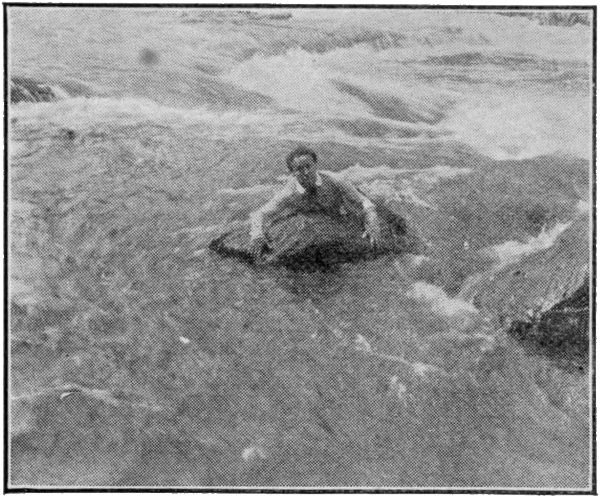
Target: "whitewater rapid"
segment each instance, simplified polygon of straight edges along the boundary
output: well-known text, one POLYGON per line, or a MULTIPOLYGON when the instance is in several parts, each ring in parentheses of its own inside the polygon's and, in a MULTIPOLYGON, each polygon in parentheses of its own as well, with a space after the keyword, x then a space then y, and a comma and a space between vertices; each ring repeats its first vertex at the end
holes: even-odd
POLYGON ((104 12, 90 26, 85 43, 74 43, 76 31, 71 27, 87 20, 87 11, 75 8, 63 17, 48 9, 27 13, 56 26, 56 35, 46 44, 42 28, 39 36, 23 36, 26 16, 16 8, 11 15, 13 26, 11 74, 34 76, 75 97, 84 93, 84 98, 27 109, 15 109, 15 116, 80 129, 108 120, 126 123, 153 121, 161 124, 196 126, 196 131, 209 136, 278 136, 308 140, 354 142, 365 146, 410 147, 418 143, 459 141, 497 159, 529 158, 546 153, 571 153, 588 158, 591 125, 587 52, 590 42, 585 26, 542 26, 523 18, 507 18, 486 12, 350 11, 339 17, 332 12, 304 9, 283 20, 273 21, 264 11, 233 13, 231 18, 249 19, 249 23, 231 25, 227 41, 218 30, 223 20, 219 11, 154 11, 130 23, 133 14, 125 11, 104 12), (136 57, 145 50, 152 50, 158 61, 149 65, 136 57), (122 32, 127 33, 136 43, 125 48, 122 32), (32 64, 31 53, 40 55, 32 64))
POLYGON ((11 321, 11 393, 16 421, 11 439, 11 478, 17 485, 263 486, 586 489, 589 482, 589 368, 582 341, 557 359, 544 348, 515 338, 504 324, 511 317, 528 320, 530 309, 547 311, 589 276, 588 256, 591 165, 591 29, 587 24, 551 25, 490 11, 391 9, 148 9, 9 8, 9 77, 28 77, 53 89, 56 100, 9 105, 9 154, 11 321), (211 254, 207 244, 223 230, 246 223, 250 213, 270 199, 286 178, 285 156, 300 143, 316 150, 319 167, 348 181, 407 220, 428 244, 426 256, 389 256, 314 272, 252 267, 211 254), (512 290, 514 282, 523 284, 517 303, 512 290))

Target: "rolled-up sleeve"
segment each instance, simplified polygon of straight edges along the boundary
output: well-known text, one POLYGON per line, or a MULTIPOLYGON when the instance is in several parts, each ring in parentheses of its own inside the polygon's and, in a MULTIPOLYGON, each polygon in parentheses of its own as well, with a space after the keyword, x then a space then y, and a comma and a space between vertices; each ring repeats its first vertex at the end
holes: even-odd
POLYGON ((292 195, 294 190, 294 182, 289 181, 269 202, 250 214, 250 235, 253 240, 264 235, 264 218, 278 209, 282 203, 292 195))

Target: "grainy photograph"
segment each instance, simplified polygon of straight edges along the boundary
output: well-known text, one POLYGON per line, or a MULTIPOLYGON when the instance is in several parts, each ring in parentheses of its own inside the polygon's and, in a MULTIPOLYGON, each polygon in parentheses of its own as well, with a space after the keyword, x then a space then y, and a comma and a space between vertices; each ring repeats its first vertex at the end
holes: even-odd
POLYGON ((595 493, 594 246, 595 8, 520 8, 351 6, 53 5, 4 3, 6 251, 5 350, 5 492, 73 489, 237 491, 426 491, 595 493))

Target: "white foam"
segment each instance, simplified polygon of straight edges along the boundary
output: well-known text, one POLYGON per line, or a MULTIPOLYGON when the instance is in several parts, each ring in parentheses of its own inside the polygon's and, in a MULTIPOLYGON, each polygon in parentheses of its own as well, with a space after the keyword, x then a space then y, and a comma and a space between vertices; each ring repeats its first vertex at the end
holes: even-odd
POLYGON ((427 256, 423 255, 409 255, 409 259, 412 265, 417 267, 422 265, 425 262, 430 260, 431 259, 427 256))
POLYGON ((368 168, 364 167, 359 164, 356 164, 336 173, 332 172, 328 173, 350 182, 357 183, 377 179, 387 179, 406 174, 411 170, 405 169, 396 169, 385 166, 383 166, 368 168))
POLYGON ((510 92, 503 89, 495 89, 483 94, 465 94, 462 101, 454 110, 449 118, 444 121, 444 125, 454 131, 455 137, 473 147, 482 153, 499 160, 518 159, 529 159, 541 155, 558 152, 575 154, 588 159, 590 152, 590 119, 588 97, 577 93, 567 94, 543 94, 510 92), (558 107, 556 101, 562 102, 558 107))
POLYGON ((350 96, 339 92, 331 82, 331 78, 338 75, 324 65, 324 59, 299 49, 293 49, 285 54, 271 57, 259 55, 237 65, 228 73, 221 76, 224 80, 243 87, 247 90, 260 93, 276 100, 280 105, 310 113, 326 114, 330 116, 340 114, 340 108, 346 113, 364 115, 368 113, 368 107, 350 96))
POLYGON ((582 200, 579 200, 577 204, 576 205, 576 209, 578 213, 582 214, 586 214, 590 212, 590 202, 582 200))
POLYGON ((217 195, 237 196, 250 195, 258 195, 266 193, 272 193, 276 190, 274 185, 252 185, 254 186, 240 188, 236 189, 231 188, 227 188, 221 189, 217 191, 217 195))
MULTIPOLYGON (((435 210, 437 208, 418 196, 416 184, 420 184, 422 190, 427 190, 439 180, 472 173, 472 169, 466 168, 454 168, 446 166, 435 166, 430 168, 412 169, 397 169, 383 166, 368 168, 357 164, 338 172, 323 170, 327 175, 343 180, 360 187, 367 195, 405 201, 435 210), (399 181, 394 179, 401 176, 407 176, 399 181)), ((228 195, 257 195, 276 191, 277 185, 256 185, 249 187, 234 189, 228 188, 219 190, 218 193, 228 195)), ((288 175, 280 175, 275 179, 280 183, 288 180, 288 175)))
POLYGON ((406 295, 410 297, 429 304, 434 312, 441 315, 450 316, 469 314, 474 314, 478 312, 476 308, 471 304, 461 299, 449 297, 443 289, 435 285, 420 281, 415 283, 412 288, 406 295))
POLYGON ((291 119, 287 115, 266 110, 254 111, 215 111, 202 106, 190 109, 173 107, 158 104, 150 100, 141 98, 109 98, 99 97, 89 98, 78 97, 54 102, 26 103, 12 108, 12 115, 17 118, 20 126, 32 125, 37 127, 41 121, 47 125, 64 126, 81 131, 103 124, 134 125, 142 123, 157 123, 162 125, 181 126, 200 124, 211 132, 236 136, 243 130, 244 134, 277 135, 291 119))
POLYGON ((403 180, 399 183, 391 180, 376 180, 370 183, 361 183, 360 186, 363 192, 370 196, 410 203, 433 210, 437 210, 437 208, 421 198, 416 193, 413 186, 409 181, 403 180))
POLYGON ((27 151, 28 145, 26 142, 20 142, 12 140, 9 143, 9 144, 8 148, 10 152, 11 158, 17 158, 27 151))
POLYGON ((64 89, 61 87, 57 85, 51 85, 50 87, 56 98, 61 99, 65 99, 70 97, 69 93, 64 89))
POLYGON ((446 166, 434 166, 434 167, 418 170, 418 173, 415 179, 430 183, 435 183, 443 179, 450 179, 460 175, 472 174, 473 170, 469 168, 457 168, 446 166))
POLYGON ((448 179, 460 175, 470 174, 473 170, 469 168, 454 168, 446 166, 434 166, 430 168, 411 169, 397 168, 392 168, 385 166, 367 168, 357 164, 337 173, 328 173, 358 186, 368 195, 406 202, 433 210, 438 210, 435 206, 422 198, 432 186, 442 179, 448 179))
POLYGON ((413 60, 419 56, 425 57, 435 51, 446 53, 455 53, 475 48, 485 49, 489 47, 509 52, 534 54, 557 60, 586 60, 587 55, 581 52, 581 47, 589 41, 589 31, 582 27, 540 26, 534 21, 518 17, 504 17, 493 11, 486 12, 418 10, 407 10, 355 9, 341 13, 336 10, 301 9, 293 11, 294 20, 310 20, 310 26, 328 27, 339 33, 354 33, 367 29, 379 31, 383 30, 402 33, 405 39, 404 45, 393 50, 401 60, 413 60), (455 27, 456 31, 452 32, 447 29, 448 25, 455 27))
POLYGON ((548 230, 544 227, 538 236, 529 238, 526 242, 513 241, 509 241, 484 249, 483 252, 498 258, 498 267, 502 267, 516 262, 525 256, 551 247, 559 236, 569 227, 571 223, 560 223, 548 230))
POLYGON ((459 175, 463 175, 472 173, 472 169, 468 168, 455 168, 447 166, 435 166, 428 168, 411 169, 401 168, 391 168, 387 166, 371 167, 363 167, 359 163, 337 173, 329 173, 350 182, 357 183, 379 179, 391 179, 400 176, 412 176, 413 180, 424 182, 432 184, 442 179, 449 179, 459 175))

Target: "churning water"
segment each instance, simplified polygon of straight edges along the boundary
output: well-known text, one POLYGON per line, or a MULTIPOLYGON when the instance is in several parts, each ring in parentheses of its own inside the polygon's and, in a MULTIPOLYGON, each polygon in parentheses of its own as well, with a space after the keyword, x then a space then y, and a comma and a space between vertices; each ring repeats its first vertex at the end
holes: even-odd
POLYGON ((9 8, 9 73, 51 84, 58 101, 16 104, 10 107, 11 277, 13 309, 11 363, 12 420, 11 478, 14 485, 194 485, 586 488, 589 484, 589 368, 562 368, 544 355, 527 352, 507 335, 493 309, 480 309, 458 295, 466 278, 547 250, 581 213, 588 200, 591 140, 590 82, 591 28, 585 25, 553 26, 487 11, 377 10, 9 8), (254 268, 207 253, 206 244, 226 222, 242 221, 275 192, 285 171, 284 156, 299 142, 315 147, 321 167, 338 173, 407 215, 431 244, 427 256, 391 256, 312 273, 254 268))

